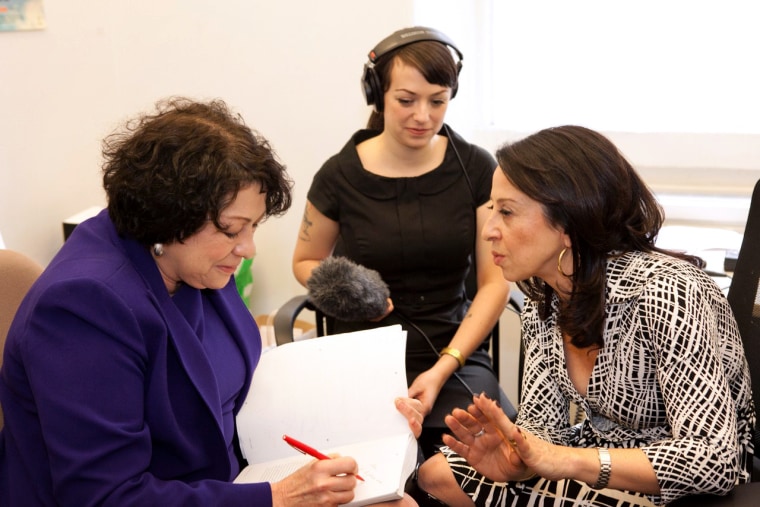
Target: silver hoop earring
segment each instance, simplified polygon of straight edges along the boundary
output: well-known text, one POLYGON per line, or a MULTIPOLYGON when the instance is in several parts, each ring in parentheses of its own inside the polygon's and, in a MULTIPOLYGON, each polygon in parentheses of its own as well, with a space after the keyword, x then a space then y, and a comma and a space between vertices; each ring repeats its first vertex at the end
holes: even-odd
POLYGON ((163 244, 161 243, 156 243, 152 246, 152 250, 153 254, 157 257, 160 257, 164 255, 164 251, 163 244))
POLYGON ((563 271, 562 266, 561 264, 564 256, 568 248, 564 248, 560 253, 558 259, 557 268, 559 273, 564 276, 568 278, 569 278, 573 275, 572 274, 568 274, 563 271))

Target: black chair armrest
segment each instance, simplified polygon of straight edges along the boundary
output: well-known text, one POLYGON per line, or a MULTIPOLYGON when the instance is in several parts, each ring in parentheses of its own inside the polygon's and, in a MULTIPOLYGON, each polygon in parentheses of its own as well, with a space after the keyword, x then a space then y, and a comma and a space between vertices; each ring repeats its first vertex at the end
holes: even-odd
POLYGON ((273 318, 273 327, 277 346, 294 341, 294 335, 293 331, 295 321, 299 313, 305 308, 312 308, 307 295, 299 295, 293 297, 280 307, 276 312, 273 318))

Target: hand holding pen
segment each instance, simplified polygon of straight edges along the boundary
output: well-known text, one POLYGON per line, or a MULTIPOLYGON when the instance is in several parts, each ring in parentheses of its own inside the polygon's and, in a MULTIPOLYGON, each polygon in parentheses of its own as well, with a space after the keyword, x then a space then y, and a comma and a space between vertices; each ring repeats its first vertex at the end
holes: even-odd
MULTIPOLYGON (((336 506, 350 503, 355 498, 357 462, 352 458, 347 456, 337 456, 333 459, 321 453, 326 459, 314 456, 318 459, 305 464, 279 481, 271 482, 272 502, 272 507, 290 507, 308 505, 336 506)), ((297 449, 301 452, 308 454, 305 450, 297 449)), ((304 444, 298 442, 305 449, 304 444)))
MULTIPOLYGON (((333 459, 328 456, 313 448, 287 435, 283 435, 283 439, 292 447, 298 451, 302 453, 313 457, 320 460, 326 460, 333 459)), ((365 481, 359 474, 355 474, 355 476, 358 480, 365 481)))

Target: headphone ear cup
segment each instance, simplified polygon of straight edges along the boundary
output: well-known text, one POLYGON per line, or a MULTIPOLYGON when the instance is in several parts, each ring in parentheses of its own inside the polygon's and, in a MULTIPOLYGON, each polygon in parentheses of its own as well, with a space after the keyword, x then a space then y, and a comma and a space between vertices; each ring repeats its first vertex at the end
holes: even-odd
POLYGON ((380 81, 372 63, 367 63, 364 67, 364 72, 362 82, 362 87, 367 104, 375 107, 376 111, 381 112, 383 109, 384 95, 380 81))
POLYGON ((460 74, 462 67, 462 62, 460 59, 457 63, 457 81, 453 89, 452 90, 451 97, 452 99, 456 96, 458 89, 459 84, 458 77, 460 74))

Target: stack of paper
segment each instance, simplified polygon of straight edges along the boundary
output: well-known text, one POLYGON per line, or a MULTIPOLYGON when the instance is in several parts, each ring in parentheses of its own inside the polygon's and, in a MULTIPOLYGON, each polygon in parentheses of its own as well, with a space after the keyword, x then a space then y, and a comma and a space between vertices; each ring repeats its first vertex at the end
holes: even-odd
POLYGON ((399 325, 284 344, 264 354, 255 372, 247 398, 237 418, 238 433, 243 454, 249 464, 237 478, 236 482, 278 481, 313 459, 298 453, 281 438, 286 434, 328 455, 334 453, 353 457, 358 462, 359 474, 366 480, 357 482, 354 501, 348 505, 357 506, 401 498, 406 480, 413 470, 417 460, 417 442, 410 430, 406 419, 396 410, 394 400, 408 395, 405 366, 406 335, 399 325))

